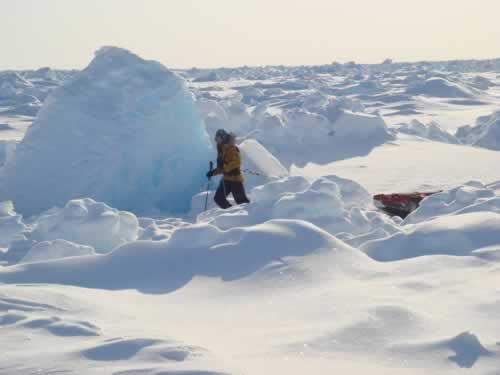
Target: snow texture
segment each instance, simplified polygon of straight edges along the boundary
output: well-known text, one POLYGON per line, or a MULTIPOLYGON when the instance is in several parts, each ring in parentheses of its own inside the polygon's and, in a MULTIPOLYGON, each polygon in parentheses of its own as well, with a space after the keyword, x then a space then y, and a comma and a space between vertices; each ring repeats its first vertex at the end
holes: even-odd
POLYGON ((55 283, 96 288, 113 289, 136 288, 149 293, 165 293, 180 288, 196 276, 220 277, 224 280, 236 280, 252 274, 273 262, 285 257, 302 256, 319 252, 331 252, 332 256, 340 258, 356 267, 358 262, 370 262, 369 258, 310 223, 297 220, 274 220, 246 228, 235 228, 224 232, 211 224, 201 224, 178 229, 169 240, 156 242, 146 241, 126 244, 107 255, 81 257, 78 261, 74 259, 62 259, 51 262, 25 264, 5 271, 0 270, 0 282, 18 282, 55 283))
POLYGON ((500 60, 400 63, 387 59, 381 64, 334 63, 321 66, 283 66, 177 70, 175 75, 158 63, 143 60, 125 50, 104 47, 83 72, 45 69, 0 73, 0 125, 0 162, 0 285, 0 324, 2 348, 1 374, 55 373, 220 375, 225 374, 322 374, 327 373, 400 375, 431 374, 498 374, 500 353, 498 280, 500 273, 500 181, 496 134, 500 96, 500 60), (208 190, 208 210, 204 212, 207 165, 216 155, 209 141, 218 127, 233 131, 238 135, 250 203, 222 211, 213 205, 215 178, 208 190), (405 191, 440 191, 422 200, 420 207, 404 220, 386 215, 373 207, 372 194, 405 191), (31 119, 42 102, 44 106, 32 127, 31 119))

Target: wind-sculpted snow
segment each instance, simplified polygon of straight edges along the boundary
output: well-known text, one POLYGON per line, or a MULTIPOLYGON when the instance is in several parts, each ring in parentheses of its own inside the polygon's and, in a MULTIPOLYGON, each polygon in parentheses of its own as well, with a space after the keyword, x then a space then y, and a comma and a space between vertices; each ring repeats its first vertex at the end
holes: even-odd
MULTIPOLYGON (((155 225, 157 233, 141 232, 148 240, 130 242, 105 255, 90 255, 0 267, 0 283, 7 294, 0 296, 0 325, 3 335, 14 348, 18 347, 13 337, 22 334, 34 335, 33 345, 41 340, 73 340, 68 353, 49 353, 57 362, 66 355, 76 355, 80 368, 112 369, 145 368, 144 372, 180 371, 188 366, 206 369, 236 367, 256 374, 270 368, 279 373, 301 374, 311 368, 320 371, 341 366, 351 373, 363 372, 368 367, 384 374, 409 368, 408 375, 438 369, 442 373, 453 373, 462 368, 492 370, 498 367, 498 337, 493 329, 498 323, 498 306, 493 285, 500 272, 500 215, 487 210, 457 213, 485 200, 495 199, 492 189, 474 181, 447 193, 451 212, 438 205, 417 224, 398 222, 372 209, 370 195, 358 183, 335 176, 326 176, 310 182, 300 176, 290 176, 252 189, 253 203, 227 211, 214 209, 200 216, 197 224, 177 223, 172 219, 139 218, 141 228, 155 225), (203 346, 180 345, 166 339, 173 330, 179 336, 198 337, 203 346), (201 347, 209 347, 217 357, 237 359, 225 367, 202 361, 210 353, 201 347), (341 229, 346 231, 333 236, 321 228, 335 232, 341 229), (148 322, 136 318, 148 316, 148 322), (275 216, 288 218, 267 220, 275 216)), ((28 368, 8 354, 6 365, 16 370, 28 368)), ((48 360, 37 358, 40 369, 50 365, 48 360)), ((41 242, 39 246, 49 250, 50 244, 41 242)))
MULTIPOLYGON (((407 356, 421 356, 420 352, 427 352, 427 358, 430 356, 443 356, 450 351, 454 354, 448 356, 448 360, 455 363, 460 368, 469 369, 473 367, 475 363, 483 357, 494 357, 495 353, 486 349, 482 344, 477 336, 469 332, 464 332, 452 338, 426 343, 400 345, 394 346, 394 351, 407 356)), ((419 358, 422 364, 425 358, 419 358)))
POLYGON ((460 139, 463 143, 495 150, 500 150, 500 110, 488 116, 483 116, 478 118, 475 126, 465 126, 458 129, 455 136, 460 139))
POLYGON ((205 129, 183 80, 158 63, 143 60, 127 51, 115 48, 103 48, 96 53, 96 57, 87 68, 55 92, 45 103, 42 111, 18 147, 12 161, 5 170, 5 178, 0 187, 0 197, 14 201, 17 210, 26 215, 38 213, 55 205, 62 205, 72 198, 89 197, 106 202, 117 208, 141 211, 157 209, 171 212, 187 210, 192 196, 204 178, 210 147, 205 129))
MULTIPOLYGON (((16 297, 7 298, 0 292, 0 327, 2 334, 4 355, 0 370, 1 374, 47 373, 65 371, 90 374, 109 373, 138 374, 204 374, 223 375, 209 350, 199 346, 186 344, 169 335, 140 336, 130 335, 126 337, 110 336, 111 326, 102 327, 88 320, 88 313, 85 320, 73 317, 83 306, 78 305, 81 300, 78 296, 63 296, 59 292, 43 294, 26 292, 23 288, 10 289, 2 291, 16 297), (15 336, 24 335, 31 337, 23 351, 17 352, 20 356, 10 357, 11 343, 16 342, 10 340, 11 333, 15 336), (38 355, 31 353, 29 360, 19 360, 36 346, 43 351, 38 355), (61 309, 57 306, 36 302, 45 298, 69 308, 61 309), (41 346, 35 343, 32 348, 32 340, 36 342, 41 338, 50 345, 41 346), (58 356, 71 357, 63 363, 58 363, 58 356)), ((87 312, 91 302, 84 307, 87 312)))
POLYGON ((0 233, 3 233, 2 240, 7 242, 8 250, 0 256, 0 260, 10 263, 37 261, 92 254, 96 251, 101 252, 109 252, 117 246, 136 240, 139 234, 139 224, 137 218, 131 213, 114 209, 103 203, 96 202, 89 198, 70 201, 61 209, 55 208, 43 213, 28 228, 22 221, 20 215, 11 214, 4 218, 0 218, 0 233))
POLYGON ((449 133, 445 130, 441 128, 439 124, 435 122, 431 122, 427 124, 423 124, 423 123, 417 120, 413 120, 408 124, 404 124, 400 127, 398 129, 399 132, 411 135, 415 135, 424 138, 440 142, 448 143, 453 144, 459 144, 460 142, 455 136, 449 133))
POLYGON ((24 89, 31 88, 32 84, 22 77, 19 73, 13 72, 2 72, 0 75, 0 98, 4 99, 9 97, 14 96, 18 93, 18 90, 22 90, 24 89))
MULTIPOLYGON (((198 221, 210 223, 220 228, 227 229, 242 226, 254 225, 272 219, 291 219, 306 220, 320 227, 330 233, 340 237, 348 243, 358 244, 369 239, 386 237, 400 230, 397 223, 373 207, 371 197, 365 189, 355 182, 335 176, 326 176, 309 183, 304 177, 292 176, 255 187, 250 193, 252 203, 225 211, 216 209, 198 215, 198 221)), ((200 207, 201 194, 195 207, 200 207)))
POLYGON ((424 95, 437 97, 452 98, 470 98, 475 94, 471 90, 456 83, 451 82, 441 77, 435 77, 427 79, 423 82, 418 82, 408 88, 407 93, 415 95, 424 95))
POLYGON ((279 160, 288 167, 293 164, 303 166, 309 162, 324 163, 368 154, 372 149, 392 139, 384 119, 379 116, 365 113, 362 105, 358 101, 345 98, 333 99, 321 94, 315 93, 304 97, 292 105, 281 108, 276 112, 271 105, 264 103, 258 106, 252 111, 239 101, 230 100, 220 104, 214 101, 201 101, 199 105, 204 115, 208 130, 213 133, 217 128, 226 128, 235 132, 242 137, 251 137, 256 139, 275 155, 279 155, 279 160))
POLYGON ((310 223, 296 220, 275 220, 245 228, 238 228, 222 231, 213 225, 205 224, 194 225, 176 230, 168 241, 140 241, 127 244, 106 255, 86 256, 43 263, 30 263, 0 270, 0 282, 17 283, 48 283, 107 289, 125 289, 134 288, 151 293, 162 293, 171 292, 190 282, 196 276, 203 276, 219 278, 226 281, 237 280, 253 274, 280 259, 326 253, 342 262, 347 269, 341 270, 340 264, 333 265, 344 273, 349 267, 372 262, 365 255, 310 223))
POLYGON ((475 250, 493 246, 500 247, 500 214, 491 212, 472 212, 440 217, 407 227, 403 227, 403 231, 386 238, 366 242, 360 248, 371 257, 379 261, 393 261, 421 256, 441 254, 457 256, 472 255, 475 250))
POLYGON ((32 72, 0 72, 0 115, 5 116, 26 116, 30 118, 35 117, 41 107, 42 103, 53 89, 61 85, 64 79, 59 77, 60 74, 47 68, 32 72))
POLYGON ((52 241, 44 241, 36 243, 20 261, 19 263, 28 263, 40 261, 45 261, 70 257, 90 255, 94 255, 95 251, 93 247, 78 244, 64 240, 59 239, 52 241))
POLYGON ((487 187, 478 181, 470 181, 461 186, 456 187, 447 191, 443 191, 432 195, 424 199, 421 203, 418 209, 411 213, 404 221, 405 224, 413 224, 428 221, 441 216, 472 212, 500 212, 500 200, 496 195, 494 190, 487 187))
MULTIPOLYGON (((26 227, 22 220, 22 216, 17 214, 14 210, 12 203, 8 201, 6 202, 0 202, 0 247, 8 247, 11 242, 15 239, 17 235, 26 229, 26 227)), ((2 259, 2 253, 0 250, 0 262, 2 259)))

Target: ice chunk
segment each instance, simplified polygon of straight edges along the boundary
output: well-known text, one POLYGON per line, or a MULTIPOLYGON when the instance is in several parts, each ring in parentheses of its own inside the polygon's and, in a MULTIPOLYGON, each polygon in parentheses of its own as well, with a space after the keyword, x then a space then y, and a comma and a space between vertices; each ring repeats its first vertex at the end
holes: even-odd
POLYGON ((475 127, 468 126, 460 127, 457 131, 456 136, 464 142, 464 143, 482 147, 494 150, 500 150, 500 111, 498 111, 488 116, 478 117, 475 127))
POLYGON ((254 139, 249 139, 240 144, 239 146, 242 156, 242 166, 245 176, 247 187, 259 185, 270 180, 282 178, 288 176, 288 171, 275 156, 270 153, 264 146, 254 139))
POLYGON ((432 121, 427 124, 425 124, 415 119, 414 119, 408 124, 403 124, 398 130, 399 132, 407 134, 414 135, 436 141, 453 144, 457 144, 461 142, 453 135, 442 129, 440 125, 436 122, 432 121))
POLYGON ((141 212, 157 209, 170 212, 187 211, 192 197, 204 181, 208 160, 212 153, 204 125, 184 80, 157 62, 144 60, 123 49, 107 47, 99 50, 91 64, 73 79, 54 91, 46 101, 36 120, 17 149, 13 159, 5 171, 5 178, 0 185, 0 200, 13 200, 17 210, 24 215, 36 214, 53 206, 61 206, 73 198, 90 197, 118 208, 141 212))

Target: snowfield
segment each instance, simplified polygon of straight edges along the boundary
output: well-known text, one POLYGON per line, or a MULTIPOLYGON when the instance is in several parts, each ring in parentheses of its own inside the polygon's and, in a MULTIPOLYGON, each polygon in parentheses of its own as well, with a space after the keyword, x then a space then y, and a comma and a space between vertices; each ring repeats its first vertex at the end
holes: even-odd
POLYGON ((0 333, 2 348, 0 374, 172 374, 195 375, 250 374, 500 374, 500 157, 499 148, 500 60, 359 65, 354 63, 306 67, 272 67, 172 70, 117 47, 104 47, 84 71, 57 71, 45 68, 34 71, 0 73, 0 333), (237 132, 250 203, 225 210, 217 209, 212 201, 217 180, 207 184, 205 173, 216 152, 211 140, 218 127, 237 132), (436 191, 404 220, 378 211, 371 200, 374 193, 436 191))

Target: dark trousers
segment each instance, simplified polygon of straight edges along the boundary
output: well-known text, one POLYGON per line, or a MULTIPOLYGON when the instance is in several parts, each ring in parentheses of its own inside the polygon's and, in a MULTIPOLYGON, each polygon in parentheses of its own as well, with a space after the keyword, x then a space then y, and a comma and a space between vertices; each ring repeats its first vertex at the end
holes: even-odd
POLYGON ((226 181, 222 179, 214 197, 214 200, 220 208, 225 209, 231 207, 231 205, 226 198, 231 192, 237 204, 247 203, 251 202, 246 195, 243 183, 238 181, 226 181))

